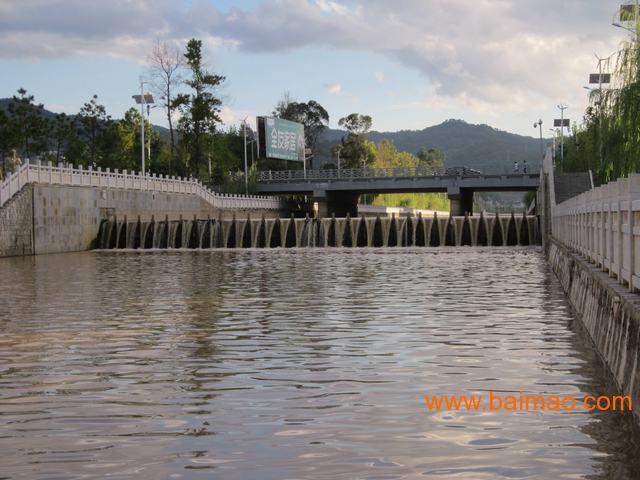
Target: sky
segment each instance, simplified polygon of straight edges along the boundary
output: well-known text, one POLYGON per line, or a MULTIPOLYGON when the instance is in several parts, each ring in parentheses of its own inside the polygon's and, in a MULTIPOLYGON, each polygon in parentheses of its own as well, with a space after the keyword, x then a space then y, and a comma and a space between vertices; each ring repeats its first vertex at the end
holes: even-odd
MULTIPOLYGON (((542 118, 544 136, 550 136, 553 119, 559 117, 558 103, 569 106, 564 115, 579 123, 588 104, 587 75, 597 71, 596 54, 603 58, 615 52, 630 33, 611 25, 621 0, 246 0, 0 0, 0 97, 11 97, 21 86, 52 111, 74 113, 96 93, 112 117, 118 118, 134 104, 131 96, 139 90, 139 76, 149 78, 149 54, 157 41, 183 49, 190 37, 203 40, 204 58, 209 70, 227 77, 218 93, 223 99, 222 117, 227 125, 238 124, 243 118, 269 114, 285 91, 296 101, 316 100, 328 110, 334 128, 340 118, 354 112, 372 115, 374 130, 389 131, 424 128, 452 118, 483 124, 522 135, 537 136, 532 123, 542 118)), ((161 109, 152 110, 152 122, 166 126, 161 109)))

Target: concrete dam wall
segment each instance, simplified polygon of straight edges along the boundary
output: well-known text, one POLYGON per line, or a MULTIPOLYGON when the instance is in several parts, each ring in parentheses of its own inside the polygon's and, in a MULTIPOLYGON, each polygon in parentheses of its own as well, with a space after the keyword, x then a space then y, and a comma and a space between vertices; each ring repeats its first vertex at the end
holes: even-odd
POLYGON ((497 216, 489 218, 482 216, 472 217, 424 218, 420 216, 404 218, 382 218, 378 217, 305 219, 253 218, 173 220, 167 219, 146 221, 112 218, 102 222, 96 245, 101 249, 200 248, 354 247, 396 247, 407 246, 428 247, 451 246, 507 246, 540 244, 540 239, 537 216, 511 216, 497 216))
POLYGON ((165 218, 171 221, 177 221, 184 216, 232 218, 234 214, 241 215, 253 214, 270 216, 277 215, 278 210, 216 208, 196 195, 188 193, 162 192, 117 188, 104 188, 28 183, 0 209, 0 256, 26 255, 83 251, 98 247, 96 242, 102 220, 113 218, 140 218, 144 221, 149 221, 153 218, 165 218))

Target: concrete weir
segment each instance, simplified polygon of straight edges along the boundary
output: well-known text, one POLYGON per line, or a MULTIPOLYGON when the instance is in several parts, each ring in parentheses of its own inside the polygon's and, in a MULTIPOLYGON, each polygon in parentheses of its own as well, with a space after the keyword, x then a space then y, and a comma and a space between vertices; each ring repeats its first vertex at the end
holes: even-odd
POLYGON ((638 367, 640 344, 640 298, 610 277, 596 266, 575 254, 555 240, 551 240, 549 247, 549 261, 577 315, 588 332, 600 356, 606 365, 617 387, 624 394, 632 397, 633 412, 636 420, 640 422, 640 406, 637 395, 640 391, 640 374, 638 367))
POLYGON ((248 218, 174 220, 153 218, 149 221, 122 219, 113 217, 101 223, 97 241, 98 248, 109 249, 189 248, 193 249, 226 248, 357 247, 389 247, 490 246, 509 246, 539 244, 540 240, 537 216, 470 216, 437 218, 410 217, 400 218, 393 217, 327 218, 318 219, 304 218, 248 218))

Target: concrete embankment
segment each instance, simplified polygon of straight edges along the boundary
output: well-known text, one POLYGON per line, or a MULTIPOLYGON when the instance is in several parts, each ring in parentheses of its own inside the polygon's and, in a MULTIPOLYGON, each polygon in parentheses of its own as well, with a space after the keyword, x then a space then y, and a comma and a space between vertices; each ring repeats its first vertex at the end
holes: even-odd
POLYGON ((265 210, 225 209, 215 208, 196 195, 184 193, 149 191, 117 188, 102 188, 38 184, 27 185, 0 209, 0 257, 7 256, 84 251, 95 247, 102 220, 113 219, 136 221, 148 221, 155 220, 175 221, 194 218, 231 218, 235 215, 242 216, 250 215, 270 217, 282 213, 277 210, 265 210))
POLYGON ((600 269, 570 251, 555 240, 550 240, 549 261, 565 292, 582 323, 590 335, 596 348, 620 391, 632 397, 635 418, 640 422, 640 374, 638 367, 640 340, 640 296, 630 292, 600 269))

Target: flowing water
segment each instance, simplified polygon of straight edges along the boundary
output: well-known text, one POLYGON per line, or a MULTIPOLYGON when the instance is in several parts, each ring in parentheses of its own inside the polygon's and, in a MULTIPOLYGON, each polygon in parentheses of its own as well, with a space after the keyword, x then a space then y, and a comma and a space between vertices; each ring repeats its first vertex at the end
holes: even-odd
POLYGON ((638 431, 628 414, 605 412, 429 412, 423 399, 426 394, 509 392, 583 395, 608 393, 605 372, 538 249, 329 249, 97 252, 0 260, 0 478, 59 479, 127 478, 314 479, 461 479, 566 478, 633 479, 640 471, 638 431))

